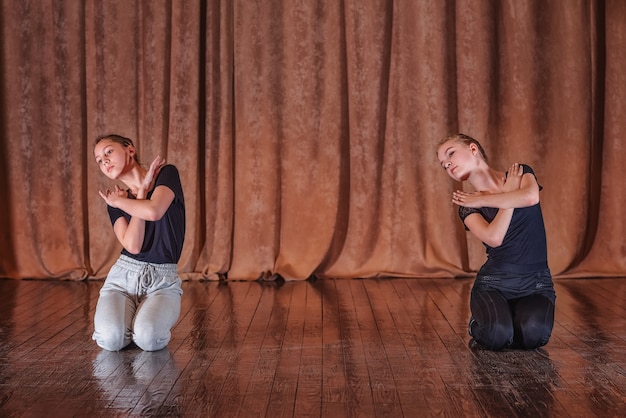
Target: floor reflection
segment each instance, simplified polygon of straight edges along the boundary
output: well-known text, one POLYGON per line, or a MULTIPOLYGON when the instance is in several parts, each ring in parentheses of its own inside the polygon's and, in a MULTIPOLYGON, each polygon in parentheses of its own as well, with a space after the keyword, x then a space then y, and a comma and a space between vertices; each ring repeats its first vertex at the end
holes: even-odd
POLYGON ((577 352, 581 353, 581 366, 580 371, 582 380, 590 395, 585 401, 600 416, 615 416, 615 410, 624 407, 623 399, 616 398, 615 394, 623 390, 626 374, 624 367, 617 366, 626 364, 626 356, 623 321, 606 321, 614 314, 603 300, 598 298, 598 294, 602 294, 602 289, 596 289, 584 280, 572 280, 561 286, 559 291, 565 295, 566 303, 557 304, 560 322, 570 328, 578 327, 585 330, 571 338, 567 338, 566 342, 577 348, 577 352), (600 381, 597 376, 604 376, 600 381), (578 349, 579 346, 586 349, 578 349))
POLYGON ((127 412, 142 414, 156 414, 167 396, 173 396, 170 392, 174 386, 175 380, 179 374, 179 369, 170 352, 166 349, 154 352, 145 352, 133 347, 119 352, 101 351, 93 362, 93 374, 102 392, 103 397, 111 401, 109 408, 127 412))
POLYGON ((487 416, 504 416, 514 409, 521 416, 550 416, 554 408, 555 398, 554 392, 560 385, 558 372, 547 351, 542 349, 532 350, 508 350, 497 352, 484 349, 471 340, 469 344, 472 352, 468 383, 487 416))

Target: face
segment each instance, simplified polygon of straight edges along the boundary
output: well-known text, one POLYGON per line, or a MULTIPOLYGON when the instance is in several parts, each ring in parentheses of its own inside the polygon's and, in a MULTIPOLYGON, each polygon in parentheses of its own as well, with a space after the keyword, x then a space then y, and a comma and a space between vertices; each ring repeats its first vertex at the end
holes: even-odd
POLYGON ((96 144, 94 151, 94 157, 101 171, 108 177, 112 179, 116 179, 130 167, 132 166, 133 158, 135 151, 132 146, 125 146, 115 141, 109 139, 105 139, 96 144))
POLYGON ((477 148, 475 144, 466 145, 465 143, 455 140, 451 140, 442 144, 438 149, 437 155, 442 167, 445 169, 449 176, 455 180, 460 181, 466 180, 474 167, 476 167, 479 157, 477 148))

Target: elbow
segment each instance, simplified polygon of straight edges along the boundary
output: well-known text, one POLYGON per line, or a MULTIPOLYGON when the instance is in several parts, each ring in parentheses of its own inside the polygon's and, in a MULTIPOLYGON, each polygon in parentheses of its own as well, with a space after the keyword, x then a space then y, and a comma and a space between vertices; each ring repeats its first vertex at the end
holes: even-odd
POLYGON ((123 247, 131 254, 136 255, 140 253, 141 251, 141 245, 133 244, 128 244, 123 247))
POLYGON ((496 248, 502 245, 502 244, 504 240, 504 236, 499 234, 495 234, 493 235, 488 237, 488 238, 484 243, 490 247, 492 248, 496 248))
POLYGON ((539 203, 539 194, 538 190, 531 190, 524 194, 524 202, 523 200, 524 205, 521 207, 528 207, 533 206, 539 203))
POLYGON ((535 193, 528 195, 526 202, 528 207, 533 206, 539 203, 539 195, 535 193))
POLYGON ((150 222, 158 221, 163 217, 164 213, 160 213, 158 210, 154 209, 150 209, 145 215, 144 220, 147 221, 152 221, 150 222))
POLYGON ((495 239, 493 240, 489 240, 489 242, 485 242, 488 246, 492 248, 496 248, 502 245, 503 241, 504 240, 499 240, 495 239))
POLYGON ((143 237, 125 237, 128 238, 121 242, 125 250, 131 254, 135 255, 139 254, 142 250, 143 242, 143 237))

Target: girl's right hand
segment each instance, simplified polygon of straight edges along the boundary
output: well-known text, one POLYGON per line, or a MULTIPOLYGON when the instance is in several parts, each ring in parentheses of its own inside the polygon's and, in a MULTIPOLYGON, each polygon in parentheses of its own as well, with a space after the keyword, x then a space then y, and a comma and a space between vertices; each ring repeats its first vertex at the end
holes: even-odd
POLYGON ((99 194, 108 205, 112 207, 117 208, 117 202, 119 202, 119 199, 123 199, 127 198, 127 192, 123 190, 116 184, 113 190, 108 189, 104 190, 99 190, 99 194))
POLYGON ((505 179, 503 190, 505 192, 509 192, 517 190, 520 188, 523 175, 523 169, 522 165, 517 163, 513 163, 509 169, 507 177, 505 179))

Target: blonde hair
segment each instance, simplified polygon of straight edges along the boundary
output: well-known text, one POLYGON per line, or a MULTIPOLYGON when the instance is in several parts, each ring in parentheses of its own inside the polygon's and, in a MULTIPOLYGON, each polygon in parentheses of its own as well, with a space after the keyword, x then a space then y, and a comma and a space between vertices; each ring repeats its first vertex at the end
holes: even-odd
POLYGON ((486 162, 488 162, 487 154, 481 144, 477 140, 470 136, 462 133, 458 133, 449 136, 441 140, 438 145, 437 150, 440 146, 449 141, 454 141, 462 143, 468 145, 475 144, 482 158, 486 162))

